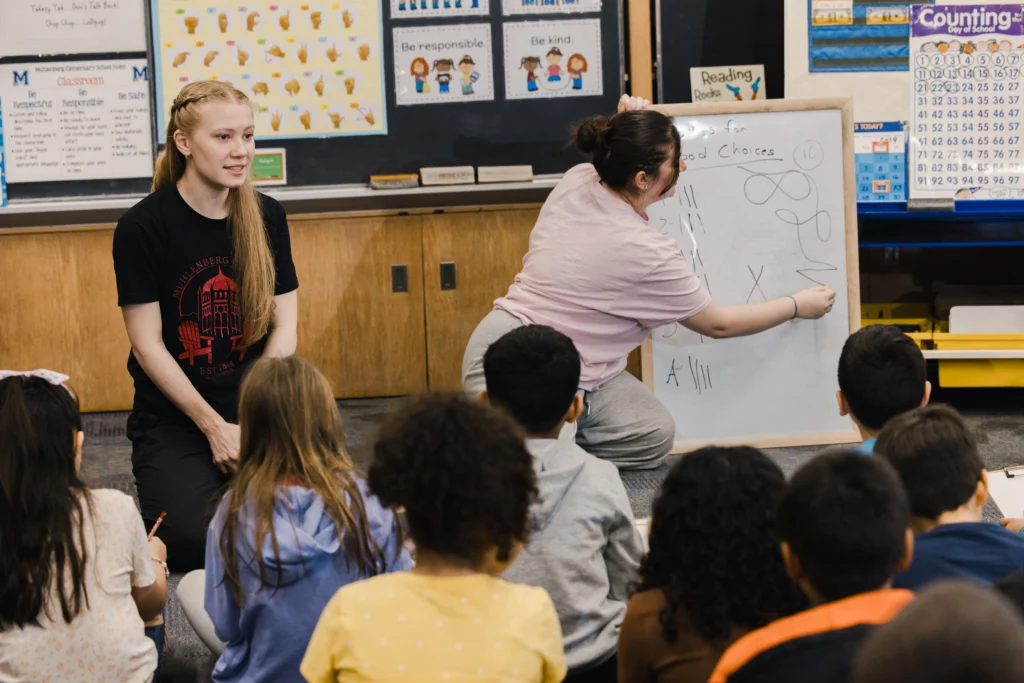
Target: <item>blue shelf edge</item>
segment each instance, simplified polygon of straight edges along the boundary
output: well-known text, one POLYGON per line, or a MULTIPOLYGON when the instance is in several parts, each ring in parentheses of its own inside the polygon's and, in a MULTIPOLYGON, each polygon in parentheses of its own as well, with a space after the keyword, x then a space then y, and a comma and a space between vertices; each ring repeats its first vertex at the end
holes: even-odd
POLYGON ((897 220, 992 220, 997 221, 1024 220, 1024 200, 968 200, 955 202, 954 211, 908 211, 906 202, 859 202, 857 206, 858 216, 874 219, 897 220))

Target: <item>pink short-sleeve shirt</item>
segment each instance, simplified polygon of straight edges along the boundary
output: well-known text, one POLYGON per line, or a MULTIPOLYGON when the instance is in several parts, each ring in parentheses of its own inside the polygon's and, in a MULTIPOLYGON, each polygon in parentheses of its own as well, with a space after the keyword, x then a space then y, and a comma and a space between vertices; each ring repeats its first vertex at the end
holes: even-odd
POLYGON ((494 303, 526 324, 550 325, 572 339, 582 359, 580 388, 593 390, 625 369, 627 355, 643 342, 653 328, 686 319, 706 308, 711 298, 691 269, 674 240, 652 228, 629 204, 603 186, 592 164, 581 164, 568 171, 546 200, 530 237, 529 250, 507 294, 494 303))

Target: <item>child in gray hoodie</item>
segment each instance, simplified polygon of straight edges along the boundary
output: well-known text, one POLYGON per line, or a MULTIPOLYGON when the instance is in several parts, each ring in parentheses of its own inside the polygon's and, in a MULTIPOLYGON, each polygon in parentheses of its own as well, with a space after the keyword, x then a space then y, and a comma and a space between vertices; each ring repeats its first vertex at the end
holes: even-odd
POLYGON ((531 511, 532 529, 528 545, 504 575, 508 581, 546 588, 554 603, 560 619, 569 674, 567 681, 615 681, 617 641, 629 596, 628 585, 635 580, 644 549, 627 496, 616 467, 585 452, 575 442, 575 429, 562 429, 564 424, 574 424, 584 407, 578 387, 581 359, 570 338, 549 327, 536 325, 514 329, 490 346, 483 359, 487 390, 480 396, 509 413, 527 433, 527 448, 533 456, 540 494, 531 511))

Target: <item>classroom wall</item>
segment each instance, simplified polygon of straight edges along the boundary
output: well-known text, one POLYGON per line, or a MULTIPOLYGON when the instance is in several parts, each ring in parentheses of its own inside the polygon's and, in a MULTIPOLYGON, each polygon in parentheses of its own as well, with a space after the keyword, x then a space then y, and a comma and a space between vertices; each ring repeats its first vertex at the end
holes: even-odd
MULTIPOLYGON (((855 121, 898 121, 910 119, 909 107, 910 71, 890 72, 809 73, 808 51, 809 0, 785 0, 786 6, 786 98, 853 97, 855 121)), ((962 5, 985 4, 984 0, 935 0, 934 4, 958 4, 962 5)))

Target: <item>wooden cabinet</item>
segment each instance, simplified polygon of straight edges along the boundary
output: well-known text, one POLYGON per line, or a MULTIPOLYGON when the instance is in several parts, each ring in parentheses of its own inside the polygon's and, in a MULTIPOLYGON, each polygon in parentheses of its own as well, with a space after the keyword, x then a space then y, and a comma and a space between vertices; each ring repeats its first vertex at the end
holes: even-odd
POLYGON ((506 293, 514 277, 519 271, 528 248, 529 236, 539 212, 537 208, 427 215, 423 219, 423 261, 428 382, 431 389, 457 389, 461 387, 461 364, 466 345, 477 324, 492 308, 493 301, 506 293), (441 264, 454 264, 455 280, 453 289, 442 289, 441 264))
POLYGON ((427 389, 421 231, 422 219, 418 216, 346 218, 328 217, 297 217, 290 219, 294 259, 299 280, 298 353, 313 361, 331 381, 337 396, 347 398, 406 395, 427 389), (392 266, 406 267, 406 292, 392 292, 392 266))

